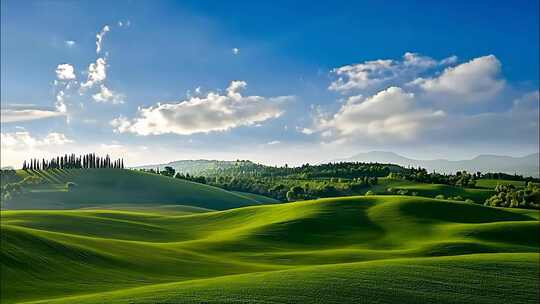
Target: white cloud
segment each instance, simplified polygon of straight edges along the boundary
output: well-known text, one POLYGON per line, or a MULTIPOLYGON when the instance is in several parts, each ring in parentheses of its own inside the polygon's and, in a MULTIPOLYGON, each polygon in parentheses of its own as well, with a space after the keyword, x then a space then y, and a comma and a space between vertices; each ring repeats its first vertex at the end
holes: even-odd
POLYGON ((65 43, 66 47, 71 48, 75 46, 76 44, 76 42, 72 40, 66 40, 65 42, 64 40, 64 45, 65 43))
POLYGON ((337 68, 332 71, 338 78, 330 84, 329 90, 337 91, 343 93, 347 93, 356 90, 374 89, 383 85, 394 84, 415 78, 420 73, 440 65, 446 65, 455 62, 458 58, 454 56, 437 61, 430 57, 419 55, 421 54, 407 52, 403 56, 402 60, 382 59, 367 61, 357 64, 347 65, 337 68))
POLYGON ((196 133, 206 133, 216 131, 224 131, 241 126, 253 125, 266 120, 279 117, 283 112, 280 108, 282 102, 293 99, 289 96, 284 96, 269 98, 258 96, 244 96, 239 92, 247 86, 244 81, 233 81, 226 90, 225 96, 214 92, 209 93, 204 97, 193 97, 177 103, 165 103, 146 108, 139 108, 138 117, 130 120, 124 117, 119 117, 111 121, 111 125, 120 133, 129 132, 142 135, 173 133, 183 135, 188 135, 196 133))
POLYGON ((44 107, 40 107, 32 105, 23 105, 13 106, 7 105, 9 106, 3 106, 1 112, 1 122, 4 123, 20 122, 27 121, 42 119, 53 117, 63 116, 64 113, 50 108, 44 107))
POLYGON ((45 137, 41 138, 36 137, 32 136, 29 132, 25 131, 21 131, 22 132, 2 133, 0 134, 1 138, 1 145, 2 149, 23 149, 44 147, 54 145, 63 145, 69 143, 73 143, 74 141, 68 138, 63 134, 54 132, 48 133, 45 137))
POLYGON ((97 102, 105 103, 120 104, 124 103, 125 96, 124 95, 111 90, 108 88, 103 84, 100 84, 100 89, 98 93, 92 95, 93 100, 97 102))
POLYGON ((330 117, 319 121, 319 130, 324 131, 333 131, 325 134, 328 136, 333 135, 339 137, 369 138, 377 140, 381 140, 389 138, 396 139, 407 140, 415 138, 422 129, 429 123, 437 120, 444 116, 445 112, 429 109, 421 109, 415 103, 415 95, 412 93, 408 93, 398 87, 391 87, 387 89, 379 92, 376 95, 366 98, 359 95, 350 97, 337 113, 330 117))
POLYGON ((315 130, 309 128, 301 127, 296 127, 296 130, 301 133, 308 135, 310 135, 316 132, 315 130))
POLYGON ((106 70, 106 60, 103 58, 98 58, 95 63, 91 63, 88 68, 88 72, 87 81, 81 84, 81 90, 83 91, 86 89, 93 87, 95 84, 103 82, 106 78, 107 77, 106 70))
POLYGON ((238 48, 233 48, 232 51, 233 55, 238 55, 240 51, 240 49, 238 48))
POLYGON ((126 21, 120 20, 117 22, 117 25, 120 27, 130 27, 131 23, 130 20, 124 20, 126 21))
MULTIPOLYGON (((314 111, 312 127, 297 130, 306 134, 317 133, 324 143, 341 144, 384 145, 397 143, 413 145, 418 144, 463 146, 468 145, 492 145, 498 147, 505 145, 517 145, 531 149, 537 148, 539 131, 539 91, 531 92, 509 102, 520 89, 508 87, 501 73, 501 64, 495 56, 491 55, 474 58, 466 63, 456 64, 458 58, 454 56, 438 61, 415 54, 405 54, 402 61, 377 61, 348 66, 341 72, 351 74, 351 78, 344 78, 333 83, 335 89, 343 89, 342 93, 349 93, 364 81, 367 89, 374 89, 378 80, 384 86, 393 85, 387 89, 366 93, 369 97, 358 95, 349 96, 339 107, 338 111, 325 114, 321 111, 314 111), (422 71, 421 76, 409 80, 400 73, 407 70, 407 65, 415 67, 414 71, 422 71), (451 65, 441 71, 440 67, 451 65)), ((415 74, 407 72, 407 76, 415 74)))
POLYGON ((427 93, 435 95, 432 98, 446 101, 451 100, 453 102, 469 102, 484 101, 492 98, 503 89, 505 85, 505 81, 499 78, 501 68, 501 64, 497 58, 491 54, 487 56, 479 57, 467 62, 454 67, 449 67, 439 76, 432 78, 418 78, 410 84, 418 86, 427 93))
POLYGON ((457 63, 458 59, 458 57, 454 55, 451 56, 446 58, 440 61, 440 64, 443 65, 451 65, 457 63))
POLYGON ((96 53, 100 54, 102 47, 102 41, 106 33, 110 31, 110 29, 108 25, 105 25, 102 29, 97 35, 96 33, 96 53))
POLYGON ((66 63, 64 64, 59 64, 56 69, 55 71, 58 79, 61 80, 65 81, 72 80, 76 79, 76 76, 74 72, 74 67, 71 65, 66 63))
POLYGON ((282 143, 280 141, 276 140, 272 141, 271 141, 266 144, 268 145, 276 145, 282 143))
POLYGON ((55 106, 56 110, 60 113, 67 113, 67 106, 65 101, 65 97, 66 95, 63 90, 59 90, 56 96, 55 106))

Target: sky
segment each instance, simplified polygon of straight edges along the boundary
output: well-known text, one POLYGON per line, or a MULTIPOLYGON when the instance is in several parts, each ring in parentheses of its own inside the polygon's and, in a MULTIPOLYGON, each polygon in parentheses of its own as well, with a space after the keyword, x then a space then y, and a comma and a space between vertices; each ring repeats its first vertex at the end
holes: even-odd
POLYGON ((124 158, 129 166, 159 163, 183 159, 248 159, 266 164, 291 165, 328 161, 370 151, 391 151, 416 159, 465 159, 481 154, 498 154, 518 156, 539 152, 539 1, 409 1, 397 2, 371 1, 232 1, 24 1, 1 0, 1 166, 20 167, 23 159, 49 157, 60 154, 94 152, 124 158))

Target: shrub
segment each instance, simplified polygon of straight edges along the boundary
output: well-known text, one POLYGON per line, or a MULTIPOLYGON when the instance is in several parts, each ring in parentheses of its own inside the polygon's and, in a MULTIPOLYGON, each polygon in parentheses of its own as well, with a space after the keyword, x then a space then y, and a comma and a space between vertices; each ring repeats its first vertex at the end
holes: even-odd
POLYGON ((79 186, 76 183, 72 182, 67 182, 66 185, 67 190, 70 192, 74 191, 79 186))
POLYGON ((435 195, 435 199, 445 199, 444 195, 440 194, 436 196, 435 195))
POLYGON ((465 202, 468 203, 474 203, 474 201, 470 199, 466 199, 465 202))
POLYGON ((374 192, 370 190, 366 192, 365 195, 365 196, 369 196, 374 195, 374 192))

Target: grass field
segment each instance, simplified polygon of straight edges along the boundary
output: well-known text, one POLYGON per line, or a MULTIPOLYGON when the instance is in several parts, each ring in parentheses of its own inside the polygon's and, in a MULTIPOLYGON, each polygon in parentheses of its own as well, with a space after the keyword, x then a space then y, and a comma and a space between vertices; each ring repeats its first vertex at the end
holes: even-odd
POLYGON ((51 169, 53 170, 30 171, 17 170, 17 174, 23 178, 29 175, 41 176, 47 183, 12 201, 7 202, 3 207, 9 209, 69 209, 114 204, 160 204, 187 205, 218 210, 227 209, 250 205, 256 205, 268 202, 254 196, 238 194, 214 187, 179 179, 169 178, 164 176, 136 171, 116 169, 87 169, 83 170, 73 169, 69 170, 51 169), (77 184, 75 191, 68 192, 65 186, 67 182, 73 182, 77 184))
POLYGON ((377 194, 387 194, 387 189, 389 188, 409 190, 409 193, 416 192, 419 196, 430 197, 434 198, 438 195, 442 195, 446 198, 460 196, 464 199, 462 200, 469 199, 477 203, 483 204, 485 200, 495 194, 494 187, 476 188, 465 188, 441 184, 427 184, 401 180, 396 180, 385 178, 379 178, 379 184, 372 187, 371 190, 377 194))
POLYGON ((517 187, 525 187, 526 185, 525 181, 514 181, 510 180, 492 179, 481 179, 476 181, 478 182, 476 183, 477 187, 482 188, 493 189, 499 184, 509 184, 513 185, 517 187))
POLYGON ((371 303, 537 303, 539 299, 539 211, 491 208, 473 204, 406 196, 370 196, 325 199, 293 203, 246 207, 223 211, 213 211, 182 206, 171 207, 173 212, 163 212, 167 207, 156 208, 119 206, 123 209, 2 211, 1 290, 2 303, 40 301, 47 303, 371 303))

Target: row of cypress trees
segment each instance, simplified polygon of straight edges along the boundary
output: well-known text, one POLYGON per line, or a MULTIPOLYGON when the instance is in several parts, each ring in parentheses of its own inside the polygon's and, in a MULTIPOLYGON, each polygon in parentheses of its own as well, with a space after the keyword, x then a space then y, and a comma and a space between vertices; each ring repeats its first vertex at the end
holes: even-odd
POLYGON ((42 159, 40 160, 35 158, 28 161, 24 161, 22 166, 23 170, 36 170, 59 169, 77 169, 100 168, 115 168, 124 169, 124 163, 123 158, 112 160, 108 154, 104 157, 96 156, 94 152, 88 154, 80 155, 78 156, 74 154, 54 157, 49 160, 42 159))

